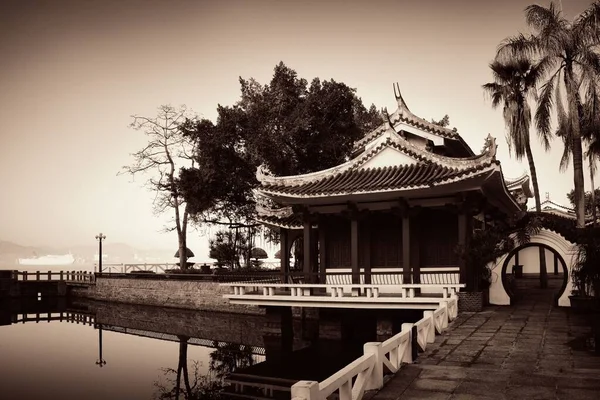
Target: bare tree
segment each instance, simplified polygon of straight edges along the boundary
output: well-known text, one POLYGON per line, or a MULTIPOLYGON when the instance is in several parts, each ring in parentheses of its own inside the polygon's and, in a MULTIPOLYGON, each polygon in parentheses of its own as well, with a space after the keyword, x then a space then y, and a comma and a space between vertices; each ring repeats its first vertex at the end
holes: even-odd
POLYGON ((146 186, 155 193, 153 205, 155 214, 162 214, 170 210, 174 210, 174 225, 165 227, 166 232, 176 230, 178 237, 179 263, 182 270, 187 268, 187 253, 186 238, 188 223, 188 212, 187 205, 179 189, 178 181, 180 169, 183 165, 194 167, 192 152, 193 147, 189 141, 182 133, 180 126, 189 118, 188 110, 184 105, 177 109, 169 105, 163 105, 158 108, 157 116, 152 118, 134 115, 130 127, 136 130, 141 131, 148 137, 148 143, 141 151, 131 154, 134 160, 131 165, 122 167, 122 171, 116 175, 131 174, 134 178, 136 174, 151 174, 150 178, 146 182, 146 186))

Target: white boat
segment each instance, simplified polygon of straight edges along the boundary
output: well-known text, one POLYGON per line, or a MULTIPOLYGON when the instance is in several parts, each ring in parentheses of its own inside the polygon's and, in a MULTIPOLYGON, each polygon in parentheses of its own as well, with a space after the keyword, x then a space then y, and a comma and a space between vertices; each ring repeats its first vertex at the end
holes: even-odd
POLYGON ((64 255, 47 255, 38 257, 28 258, 19 258, 17 262, 21 265, 51 266, 66 265, 71 265, 76 261, 71 253, 64 255))

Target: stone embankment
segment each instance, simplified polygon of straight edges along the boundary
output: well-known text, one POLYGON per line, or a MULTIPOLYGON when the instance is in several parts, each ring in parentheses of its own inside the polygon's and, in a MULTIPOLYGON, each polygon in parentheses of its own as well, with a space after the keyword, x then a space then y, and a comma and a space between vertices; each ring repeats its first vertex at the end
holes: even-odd
POLYGON ((97 277, 95 284, 85 288, 71 288, 69 295, 76 297, 88 298, 95 300, 133 304, 187 309, 242 313, 251 314, 264 314, 263 310, 258 307, 242 305, 232 305, 222 296, 231 290, 227 287, 222 287, 216 282, 197 280, 186 280, 145 277, 113 276, 115 277, 97 277))

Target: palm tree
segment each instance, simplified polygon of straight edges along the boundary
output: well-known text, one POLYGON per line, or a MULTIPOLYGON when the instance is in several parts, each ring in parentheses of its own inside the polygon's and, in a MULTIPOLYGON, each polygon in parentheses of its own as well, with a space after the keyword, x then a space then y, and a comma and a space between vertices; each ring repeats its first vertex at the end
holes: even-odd
POLYGON ((505 39, 498 48, 497 59, 504 59, 516 56, 526 57, 538 60, 539 68, 546 73, 548 78, 542 86, 535 118, 537 129, 543 135, 551 135, 551 111, 555 103, 557 109, 559 121, 563 118, 566 122, 565 143, 573 157, 575 204, 577 219, 577 227, 585 227, 583 163, 582 136, 580 122, 582 112, 581 101, 581 91, 595 84, 596 77, 600 71, 600 58, 594 48, 600 41, 600 2, 596 1, 572 22, 564 18, 561 11, 552 3, 547 7, 532 4, 525 9, 526 22, 535 33, 526 36, 522 34, 505 39), (566 109, 562 104, 560 93, 561 79, 566 93, 566 109))
MULTIPOLYGON (((496 60, 489 65, 493 73, 494 82, 483 85, 484 92, 492 98, 492 107, 497 108, 501 103, 503 107, 503 114, 507 130, 506 137, 510 154, 514 151, 517 160, 521 160, 525 156, 528 162, 532 181, 537 213, 541 212, 541 205, 537 174, 530 141, 531 110, 528 102, 530 98, 536 99, 536 86, 544 70, 540 65, 532 64, 530 60, 522 57, 509 60, 504 62, 496 60)), ((544 248, 540 247, 540 273, 541 287, 545 288, 547 284, 546 261, 544 248)), ((545 149, 549 149, 550 134, 540 131, 540 139, 545 149)))

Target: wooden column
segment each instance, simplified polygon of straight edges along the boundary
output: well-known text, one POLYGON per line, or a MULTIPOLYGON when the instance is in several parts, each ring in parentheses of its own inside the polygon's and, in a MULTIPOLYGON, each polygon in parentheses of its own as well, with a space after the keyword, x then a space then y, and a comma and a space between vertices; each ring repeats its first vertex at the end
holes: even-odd
POLYGON ((326 237, 324 217, 320 217, 319 220, 318 230, 319 252, 319 284, 325 284, 326 282, 326 237))
POLYGON ((311 247, 312 245, 311 254, 312 258, 311 262, 311 266, 312 282, 317 283, 319 276, 319 235, 317 230, 312 229, 311 238, 311 247))
POLYGON ((558 264, 559 262, 558 257, 555 253, 554 255, 554 275, 558 275, 559 273, 558 264))
MULTIPOLYGON (((458 243, 461 249, 468 253, 468 240, 467 219, 467 215, 464 208, 460 207, 458 214, 458 243)), ((459 267, 460 283, 468 283, 467 278, 468 274, 466 261, 463 257, 459 257, 459 267)))
POLYGON ((352 283, 356 284, 360 283, 360 275, 358 257, 358 220, 356 215, 352 215, 351 222, 351 257, 352 279, 352 283))
POLYGON ((304 223, 303 236, 303 271, 305 275, 305 282, 310 283, 312 282, 312 260, 313 262, 312 251, 313 248, 312 243, 312 228, 310 220, 305 219, 304 223))
POLYGON ((364 265, 365 279, 364 284, 372 284, 371 267, 371 224, 366 220, 363 222, 364 226, 364 238, 361 239, 365 242, 363 248, 365 252, 364 257, 364 265))
POLYGON ((410 226, 410 217, 407 212, 404 212, 402 216, 402 234, 403 268, 403 282, 406 284, 411 283, 411 262, 410 253, 411 255, 410 246, 410 235, 411 231, 410 226))
POLYGON ((411 242, 410 249, 410 263, 412 270, 412 275, 413 283, 420 283, 420 247, 421 233, 422 231, 419 226, 418 219, 418 208, 413 208, 411 215, 413 229, 411 230, 410 241, 411 242))
POLYGON ((289 281, 290 264, 289 261, 289 249, 290 245, 289 240, 289 233, 288 229, 283 229, 283 227, 280 231, 280 261, 283 283, 287 284, 289 281))

